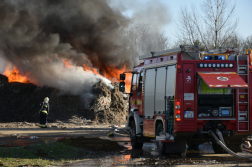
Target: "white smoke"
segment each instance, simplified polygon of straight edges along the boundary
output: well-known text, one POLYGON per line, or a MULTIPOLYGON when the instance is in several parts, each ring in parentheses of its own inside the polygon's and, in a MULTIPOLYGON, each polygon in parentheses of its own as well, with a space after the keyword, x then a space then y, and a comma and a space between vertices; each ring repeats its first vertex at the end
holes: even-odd
MULTIPOLYGON (((108 87, 112 89, 113 87, 110 81, 106 78, 102 76, 94 74, 92 71, 85 71, 82 67, 74 65, 71 61, 68 62, 71 67, 66 67, 64 63, 63 62, 59 60, 59 61, 54 62, 48 62, 46 66, 41 68, 41 72, 34 79, 32 76, 33 71, 31 69, 31 74, 29 77, 33 81, 35 81, 37 85, 41 86, 45 86, 54 87, 58 89, 63 93, 70 93, 74 95, 83 94, 83 93, 91 90, 93 85, 100 81, 107 85, 108 87), (41 83, 37 81, 42 81, 41 83)), ((44 60, 39 60, 42 61, 46 61, 44 60)), ((41 64, 45 64, 47 63, 43 63, 41 64)))

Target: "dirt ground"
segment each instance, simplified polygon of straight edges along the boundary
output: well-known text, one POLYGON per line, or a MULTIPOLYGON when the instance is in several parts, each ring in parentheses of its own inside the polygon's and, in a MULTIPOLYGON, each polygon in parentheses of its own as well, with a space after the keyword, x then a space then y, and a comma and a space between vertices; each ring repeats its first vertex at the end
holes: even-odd
POLYGON ((31 123, 16 122, 14 123, 0 123, 0 137, 14 136, 18 137, 19 136, 27 136, 48 137, 66 137, 64 136, 71 137, 79 137, 77 136, 94 137, 107 136, 107 134, 114 131, 118 125, 108 124, 97 124, 93 123, 82 125, 78 125, 71 123, 49 123, 49 128, 40 128, 38 122, 37 124, 31 123))
MULTIPOLYGON (((100 139, 111 139, 106 135, 113 133, 120 132, 120 135, 127 136, 126 131, 121 127, 125 127, 125 125, 101 124, 97 124, 94 122, 89 122, 84 125, 80 125, 71 123, 49 123, 50 128, 42 128, 38 127, 38 124, 31 123, 25 122, 27 123, 21 122, 15 122, 13 123, 0 123, 0 148, 23 146, 36 143, 43 143, 44 141, 49 142, 53 142, 60 138, 75 138, 80 137, 76 140, 84 142, 87 148, 90 148, 98 143, 102 143, 100 139)), ((101 146, 101 149, 105 150, 109 148, 110 142, 108 147, 101 146)), ((117 148, 116 143, 113 143, 114 147, 112 148, 117 148)))
POLYGON ((82 136, 79 137, 66 139, 65 138, 58 141, 61 142, 65 142, 69 145, 81 148, 84 148, 93 151, 97 152, 100 151, 118 151, 122 150, 122 147, 116 142, 108 140, 106 140, 98 138, 86 138, 82 136))
MULTIPOLYGON (((68 124, 64 125, 69 128, 59 128, 54 127, 41 129, 35 126, 27 126, 16 128, 13 127, 18 123, 5 123, 4 126, 9 126, 4 128, 0 128, 0 148, 16 147, 21 146, 26 146, 31 144, 55 142, 57 138, 62 139, 63 137, 68 138, 61 141, 69 140, 69 137, 73 137, 72 141, 69 144, 89 150, 85 159, 64 164, 63 166, 118 166, 179 166, 183 167, 187 166, 200 167, 213 167, 230 166, 234 167, 243 166, 252 166, 252 164, 249 160, 236 158, 228 154, 214 154, 211 144, 207 143, 200 145, 198 150, 188 150, 185 158, 178 154, 159 155, 156 149, 155 143, 144 143, 143 149, 136 150, 132 150, 129 137, 125 130, 124 125, 100 124, 92 124, 80 126, 68 124), (22 136, 32 136, 39 137, 34 139, 23 139, 22 136), (107 137, 107 135, 112 132, 114 133, 114 137, 107 137)), ((244 152, 239 154, 251 155, 251 154, 244 152)), ((3 126, 2 122, 0 126, 3 126)))

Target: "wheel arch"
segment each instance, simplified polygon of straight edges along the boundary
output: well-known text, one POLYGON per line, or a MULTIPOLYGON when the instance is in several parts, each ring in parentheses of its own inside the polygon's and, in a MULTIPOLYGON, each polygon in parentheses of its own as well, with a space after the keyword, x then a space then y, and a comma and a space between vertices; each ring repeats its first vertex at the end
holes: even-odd
POLYGON ((143 123, 143 118, 138 115, 138 108, 132 108, 130 113, 129 116, 128 126, 130 126, 130 122, 133 121, 135 122, 136 130, 136 134, 142 134, 142 130, 140 128, 139 124, 142 123, 143 123))
POLYGON ((155 125, 155 134, 154 135, 156 136, 157 129, 157 125, 160 123, 162 123, 163 127, 164 128, 165 128, 164 123, 164 121, 162 117, 161 116, 157 116, 155 120, 154 127, 155 125))
POLYGON ((131 120, 132 121, 136 121, 134 119, 134 115, 131 115, 129 118, 128 126, 129 125, 130 125, 131 120))

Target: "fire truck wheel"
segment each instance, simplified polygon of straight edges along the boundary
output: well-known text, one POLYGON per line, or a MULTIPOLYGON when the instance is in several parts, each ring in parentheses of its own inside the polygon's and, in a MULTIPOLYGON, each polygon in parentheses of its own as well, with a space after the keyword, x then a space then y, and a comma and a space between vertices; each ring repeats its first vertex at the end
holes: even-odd
POLYGON ((239 144, 235 143, 229 143, 231 144, 227 144, 227 147, 231 150, 236 153, 238 152, 242 152, 242 143, 239 144))
POLYGON ((199 144, 200 143, 188 142, 187 145, 188 145, 188 149, 191 150, 198 150, 199 144))
MULTIPOLYGON (((165 142, 157 142, 157 151, 158 151, 160 155, 164 154, 165 150, 165 142)), ((162 123, 160 123, 157 125, 157 129, 156 134, 159 135, 162 131, 163 133, 163 127, 162 123)))
POLYGON ((138 141, 138 137, 136 135, 136 130, 135 123, 136 122, 132 121, 130 123, 130 136, 131 144, 133 149, 141 149, 143 145, 143 143, 139 143, 138 141))
POLYGON ((217 154, 223 154, 227 153, 222 147, 215 142, 212 142, 212 147, 216 155, 217 154))

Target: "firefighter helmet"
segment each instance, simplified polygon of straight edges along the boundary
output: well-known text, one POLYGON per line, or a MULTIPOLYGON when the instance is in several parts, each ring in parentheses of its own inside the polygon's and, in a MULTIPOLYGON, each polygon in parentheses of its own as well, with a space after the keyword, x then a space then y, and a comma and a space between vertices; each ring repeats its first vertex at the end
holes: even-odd
POLYGON ((44 100, 44 102, 48 103, 49 102, 49 98, 47 96, 44 100))

